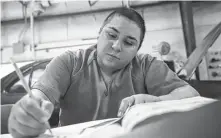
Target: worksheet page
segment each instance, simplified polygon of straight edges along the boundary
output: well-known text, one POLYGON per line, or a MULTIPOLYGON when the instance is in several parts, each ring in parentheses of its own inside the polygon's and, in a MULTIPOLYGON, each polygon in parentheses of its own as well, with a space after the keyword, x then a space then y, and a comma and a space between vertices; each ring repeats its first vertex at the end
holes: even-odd
MULTIPOLYGON (((166 113, 175 112, 183 112, 195 109, 203 106, 204 105, 217 101, 217 100, 199 96, 197 97, 190 98, 179 100, 165 101, 153 103, 148 103, 135 105, 130 108, 130 109, 124 117, 121 122, 121 124, 117 123, 109 125, 106 125, 110 123, 110 122, 118 120, 120 118, 113 118, 101 120, 92 121, 78 124, 55 128, 52 129, 53 135, 50 134, 48 130, 47 130, 45 134, 40 135, 38 138, 91 138, 89 137, 97 138, 101 138, 105 137, 105 138, 117 136, 122 135, 126 133, 131 131, 136 125, 140 123, 144 120, 154 116, 161 115, 166 113)), ((11 135, 7 134, 5 135, 1 135, 2 138, 12 138, 11 135)))

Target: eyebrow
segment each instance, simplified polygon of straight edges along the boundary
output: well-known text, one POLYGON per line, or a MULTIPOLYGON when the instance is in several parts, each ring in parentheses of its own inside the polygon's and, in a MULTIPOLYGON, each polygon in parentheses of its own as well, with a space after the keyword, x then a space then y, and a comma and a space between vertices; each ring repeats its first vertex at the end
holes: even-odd
POLYGON ((118 34, 119 32, 116 28, 112 27, 107 27, 117 32, 118 34))
POLYGON ((131 36, 126 36, 129 38, 136 41, 137 43, 137 39, 131 36))
MULTIPOLYGON (((107 27, 117 32, 118 34, 119 32, 116 28, 112 27, 107 27)), ((131 36, 126 36, 129 38, 136 41, 138 40, 136 38, 131 36)))

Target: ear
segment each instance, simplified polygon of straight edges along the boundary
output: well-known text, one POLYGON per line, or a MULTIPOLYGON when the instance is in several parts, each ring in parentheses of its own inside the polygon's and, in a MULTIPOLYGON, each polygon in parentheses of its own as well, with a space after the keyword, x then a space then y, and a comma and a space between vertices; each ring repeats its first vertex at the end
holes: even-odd
POLYGON ((98 40, 101 34, 101 31, 99 31, 97 35, 97 38, 98 40))
POLYGON ((101 34, 103 27, 101 27, 98 33, 97 39, 99 39, 99 37, 101 34))
POLYGON ((99 36, 101 32, 103 28, 103 27, 101 27, 98 33, 99 36))

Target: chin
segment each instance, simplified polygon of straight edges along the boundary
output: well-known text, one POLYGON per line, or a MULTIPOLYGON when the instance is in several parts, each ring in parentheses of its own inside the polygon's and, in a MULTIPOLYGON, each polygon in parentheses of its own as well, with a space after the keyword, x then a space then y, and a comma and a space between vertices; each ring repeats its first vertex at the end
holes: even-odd
POLYGON ((103 63, 106 67, 113 68, 115 68, 120 67, 118 66, 120 65, 115 62, 107 60, 104 60, 103 63))
POLYGON ((118 66, 117 65, 117 64, 111 61, 106 60, 103 62, 105 66, 110 67, 118 66))

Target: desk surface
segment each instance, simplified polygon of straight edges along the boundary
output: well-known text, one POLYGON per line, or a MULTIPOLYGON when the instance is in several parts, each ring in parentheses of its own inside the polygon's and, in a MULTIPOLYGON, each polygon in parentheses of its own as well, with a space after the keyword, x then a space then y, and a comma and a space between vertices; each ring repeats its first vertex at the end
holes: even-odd
MULTIPOLYGON (((76 138, 85 137, 93 135, 93 137, 99 138, 103 138, 105 133, 105 137, 111 137, 120 135, 124 133, 124 131, 122 127, 118 124, 111 125, 99 131, 96 131, 96 133, 91 134, 95 129, 96 128, 92 128, 88 129, 81 134, 80 133, 82 130, 83 129, 88 127, 91 126, 107 121, 115 120, 117 118, 113 118, 109 119, 101 120, 87 122, 73 125, 66 126, 62 127, 54 128, 52 130, 54 136, 52 137, 48 131, 44 132, 46 133, 42 135, 37 138, 70 138, 68 137, 73 138, 73 137, 76 138)), ((1 135, 1 138, 11 138, 13 137, 9 134, 5 134, 1 135)))
MULTIPOLYGON (((156 116, 162 114, 164 114, 170 112, 181 112, 191 110, 212 102, 214 102, 217 100, 202 97, 198 96, 199 97, 195 97, 186 99, 169 101, 165 101, 154 103, 150 103, 137 105, 133 106, 126 116, 124 118, 122 122, 122 127, 118 124, 111 125, 105 128, 100 130, 95 133, 90 133, 94 131, 95 131, 96 128, 91 128, 86 131, 82 134, 79 133, 85 128, 107 121, 115 120, 116 118, 107 119, 103 120, 92 121, 78 124, 61 127, 51 129, 55 137, 58 138, 64 138, 73 137, 77 138, 84 137, 92 137, 101 138, 105 137, 109 137, 118 136, 124 134, 129 131, 131 131, 136 124, 152 116, 156 116)), ((38 137, 40 138, 52 138, 52 136, 50 136, 48 131, 46 131, 46 133, 41 136, 38 137)), ((13 138, 8 134, 4 134, 6 135, 1 135, 2 138, 13 138)))

